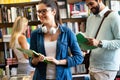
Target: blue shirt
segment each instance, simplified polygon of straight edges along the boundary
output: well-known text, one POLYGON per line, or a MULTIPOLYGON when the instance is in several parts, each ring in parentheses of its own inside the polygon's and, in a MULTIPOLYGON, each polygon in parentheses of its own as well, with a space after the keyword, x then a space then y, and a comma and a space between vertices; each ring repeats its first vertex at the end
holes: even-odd
MULTIPOLYGON (((67 61, 67 65, 56 65, 56 80, 72 80, 72 75, 70 69, 70 67, 72 67, 82 63, 83 62, 83 58, 81 50, 79 46, 75 35, 68 27, 64 27, 61 25, 59 25, 59 28, 61 32, 57 40, 56 51, 56 59, 59 60, 66 59, 67 61), (70 48, 72 55, 72 56, 69 55, 68 48, 70 48)), ((44 44, 44 32, 43 34, 40 28, 38 28, 38 29, 32 32, 31 36, 30 49, 34 50, 39 53, 41 53, 46 56, 44 44)), ((35 66, 31 64, 33 66, 36 68, 34 75, 33 80, 46 80, 46 68, 47 64, 42 62, 39 62, 38 65, 35 66)), ((31 63, 31 58, 32 59, 31 57, 30 61, 31 63)))
MULTIPOLYGON (((117 13, 113 11, 113 12, 110 13, 104 20, 102 24, 96 39, 102 41, 103 47, 101 48, 98 47, 98 48, 92 50, 90 58, 90 70, 92 70, 92 71, 97 69, 98 70, 119 70, 120 62, 120 35, 120 17, 117 13)), ((109 10, 108 7, 106 7, 97 15, 92 15, 88 17, 87 22, 86 29, 86 33, 87 37, 92 37, 93 39, 95 35, 102 19, 105 13, 105 12, 109 10)))

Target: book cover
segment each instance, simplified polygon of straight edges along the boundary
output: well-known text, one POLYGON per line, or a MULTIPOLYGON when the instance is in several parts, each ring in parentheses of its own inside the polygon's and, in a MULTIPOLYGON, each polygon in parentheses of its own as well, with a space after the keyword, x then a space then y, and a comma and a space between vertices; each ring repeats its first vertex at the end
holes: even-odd
POLYGON ((1 5, 0 8, 0 23, 2 23, 2 14, 1 5))
POLYGON ((17 16, 17 7, 12 7, 10 8, 11 12, 11 21, 14 22, 17 16))
MULTIPOLYGON (((18 48, 17 49, 25 54, 26 54, 30 57, 32 57, 32 54, 35 54, 36 57, 43 55, 41 54, 36 52, 36 51, 28 49, 18 48)), ((49 61, 47 61, 44 57, 44 61, 42 62, 46 63, 49 63, 49 61)))
POLYGON ((37 20, 36 7, 34 6, 26 6, 24 7, 25 15, 29 21, 37 21, 38 19, 37 20))
POLYGON ((32 54, 35 54, 37 56, 41 55, 33 50, 30 50, 21 48, 17 48, 17 49, 25 54, 26 54, 30 57, 32 57, 32 54))
POLYGON ((7 23, 8 21, 8 17, 7 12, 8 14, 7 9, 9 8, 5 7, 7 6, 1 5, 1 12, 2 18, 1 16, 2 20, 2 23, 7 23))
POLYGON ((5 64, 5 56, 4 51, 0 51, 0 64, 5 64))
POLYGON ((80 32, 81 33, 76 34, 77 40, 79 45, 82 51, 83 50, 89 50, 97 48, 95 46, 91 46, 86 43, 88 43, 88 39, 80 32))

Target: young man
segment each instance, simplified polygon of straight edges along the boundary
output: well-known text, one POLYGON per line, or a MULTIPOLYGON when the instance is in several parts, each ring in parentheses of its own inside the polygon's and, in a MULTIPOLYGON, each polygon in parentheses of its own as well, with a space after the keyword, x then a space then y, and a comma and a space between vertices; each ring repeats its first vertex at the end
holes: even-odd
POLYGON ((120 17, 117 13, 113 11, 105 18, 103 22, 96 38, 94 38, 97 32, 99 26, 104 15, 109 9, 107 6, 106 7, 102 1, 103 0, 85 0, 86 3, 89 8, 93 14, 94 15, 89 16, 87 20, 86 29, 86 33, 85 33, 87 36, 89 41, 89 45, 96 46, 97 48, 92 50, 90 56, 90 60, 89 71, 91 78, 91 80, 114 80, 114 79, 116 75, 118 70, 119 70, 120 62, 119 60, 120 56, 120 17))

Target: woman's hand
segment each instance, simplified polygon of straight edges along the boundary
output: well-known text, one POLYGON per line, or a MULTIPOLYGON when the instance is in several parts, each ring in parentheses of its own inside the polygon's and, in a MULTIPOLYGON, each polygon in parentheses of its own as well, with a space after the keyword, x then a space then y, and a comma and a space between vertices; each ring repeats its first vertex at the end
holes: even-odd
POLYGON ((58 65, 59 64, 59 60, 54 59, 56 58, 50 57, 45 57, 45 59, 51 63, 58 65))
POLYGON ((36 65, 39 63, 37 62, 43 62, 45 58, 45 56, 44 55, 40 55, 36 57, 36 56, 33 55, 32 58, 33 56, 32 63, 36 65))
POLYGON ((45 58, 45 56, 43 55, 39 55, 38 57, 38 61, 41 62, 43 62, 45 58))
POLYGON ((67 60, 66 59, 60 60, 58 60, 52 57, 45 57, 45 59, 51 63, 55 64, 56 65, 66 65, 67 64, 67 60))

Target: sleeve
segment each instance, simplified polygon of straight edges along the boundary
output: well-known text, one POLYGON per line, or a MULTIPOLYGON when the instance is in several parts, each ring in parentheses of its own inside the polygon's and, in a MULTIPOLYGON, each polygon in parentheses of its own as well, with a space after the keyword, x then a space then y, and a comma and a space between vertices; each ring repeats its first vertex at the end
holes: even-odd
POLYGON ((77 39, 74 33, 70 30, 69 29, 68 36, 69 34, 68 38, 69 36, 68 40, 69 38, 68 43, 72 56, 69 56, 67 60, 67 63, 68 67, 76 66, 77 65, 82 63, 83 61, 83 57, 82 52, 78 44, 77 39))
MULTIPOLYGON (((37 48, 37 44, 36 46, 37 42, 38 41, 34 41, 37 40, 37 33, 36 35, 37 31, 36 30, 31 33, 30 42, 30 49, 33 50, 38 51, 36 50, 37 48)), ((29 60, 31 66, 35 67, 32 63, 32 57, 30 57, 29 60)))
POLYGON ((120 17, 117 13, 113 12, 112 11, 111 17, 110 26, 111 30, 110 28, 111 32, 112 35, 107 34, 109 35, 107 36, 110 36, 114 39, 108 40, 101 40, 103 45, 103 48, 111 49, 111 50, 120 48, 120 17))

